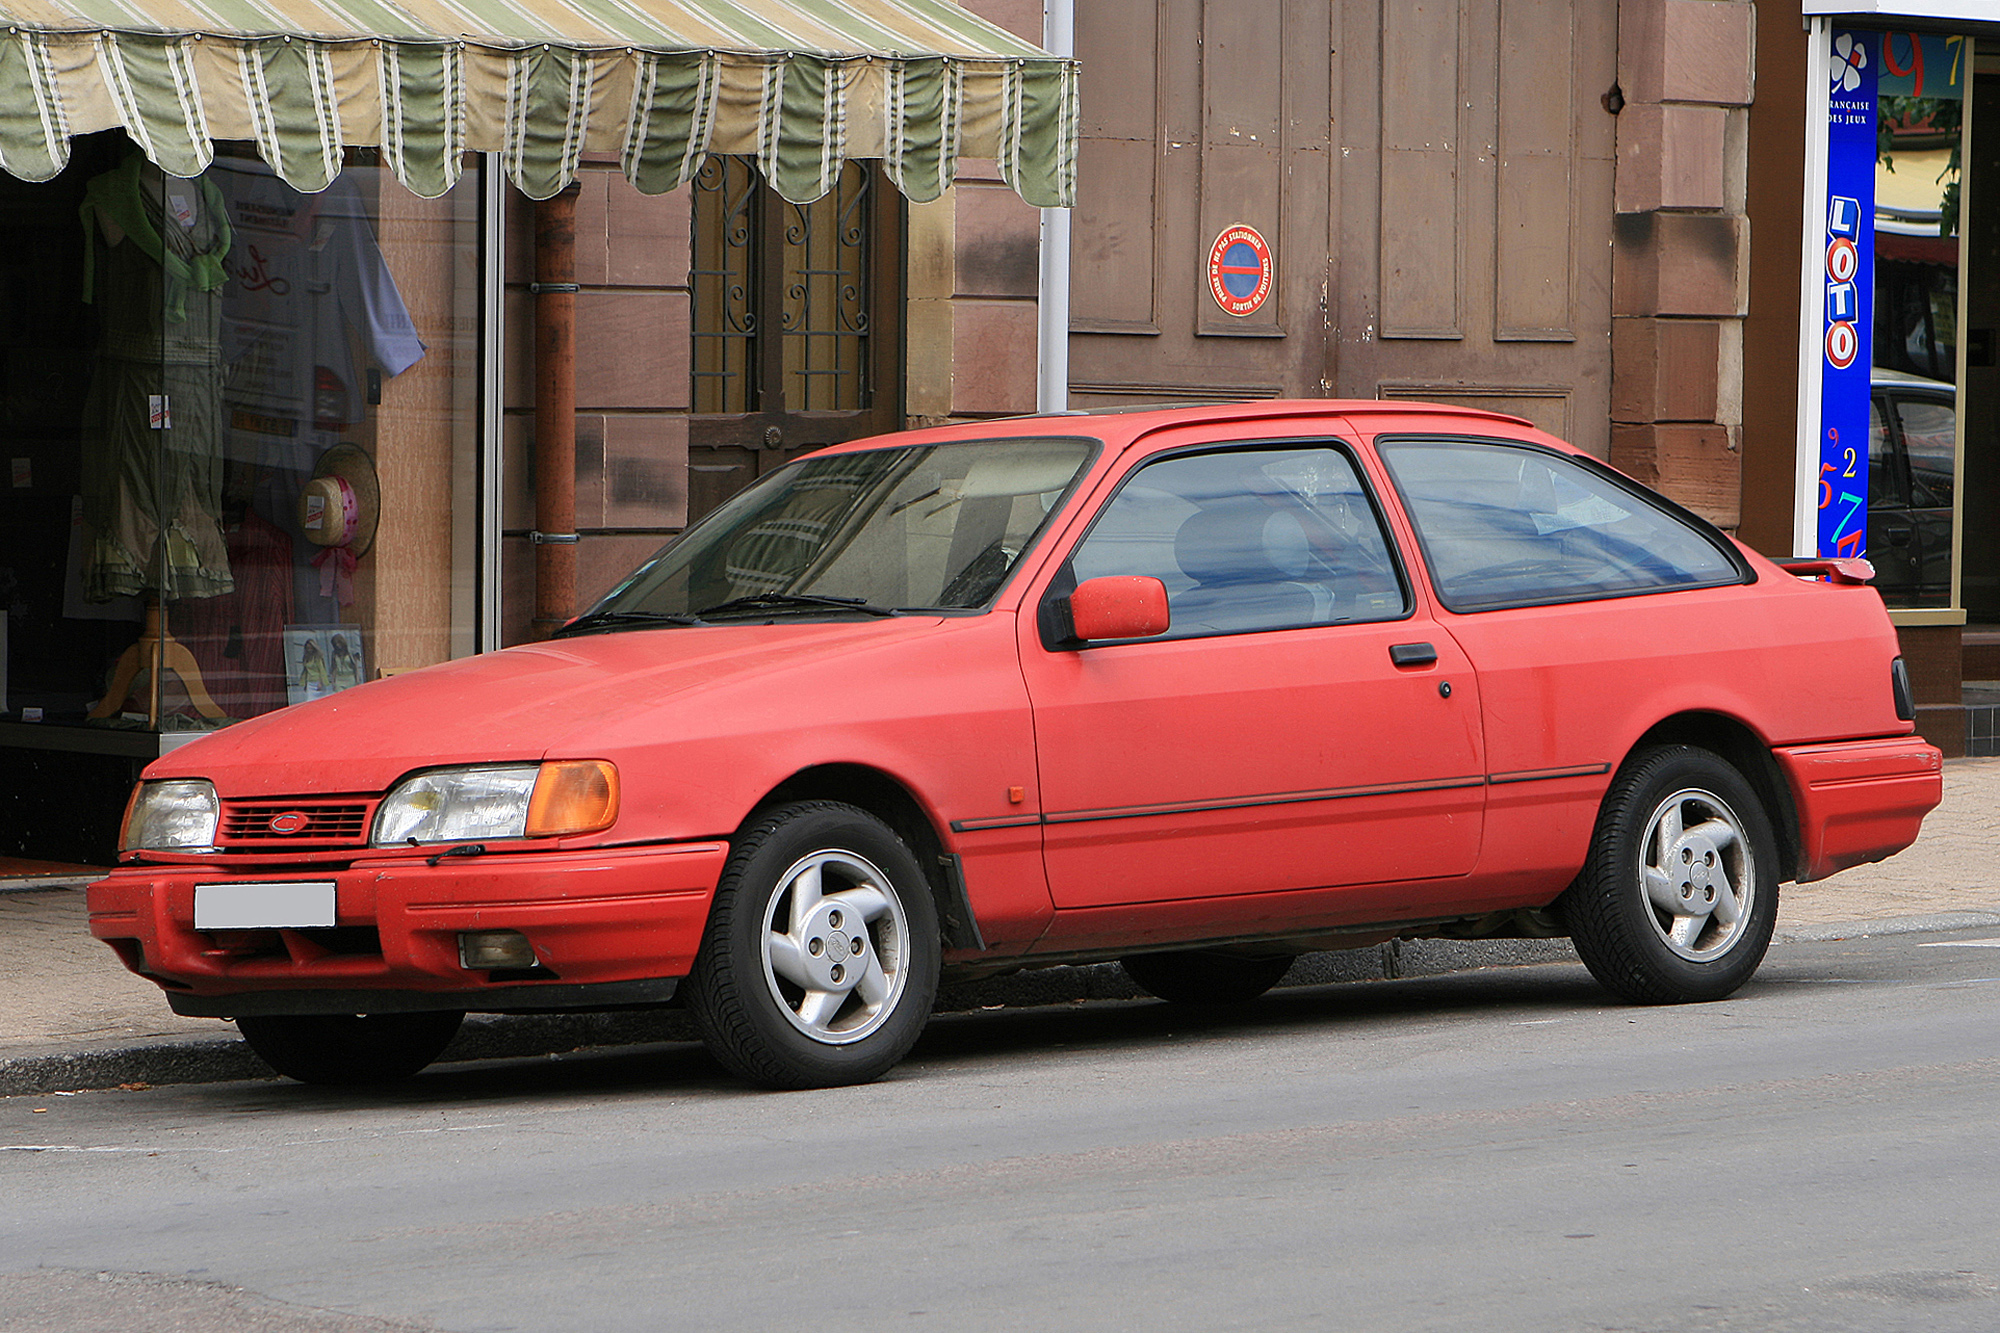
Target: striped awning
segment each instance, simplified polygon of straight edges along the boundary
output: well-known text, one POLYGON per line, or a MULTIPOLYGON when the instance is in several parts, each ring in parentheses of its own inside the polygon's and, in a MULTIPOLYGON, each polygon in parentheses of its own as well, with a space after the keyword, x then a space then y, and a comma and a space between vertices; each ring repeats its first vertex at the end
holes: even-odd
POLYGON ((1031 205, 1074 204, 1078 69, 945 0, 0 0, 0 167, 23 180, 47 180, 64 169, 73 135, 121 127, 168 174, 194 177, 209 165, 212 140, 248 140, 290 185, 314 193, 338 174, 345 146, 376 145, 396 177, 416 194, 436 198, 454 184, 464 150, 499 152, 507 175, 528 197, 547 198, 570 183, 583 152, 615 152, 636 188, 657 195, 686 182, 710 152, 752 155, 783 197, 805 203, 829 191, 847 158, 881 159, 895 184, 914 201, 932 200, 952 183, 960 156, 996 158, 1004 180, 1031 205))

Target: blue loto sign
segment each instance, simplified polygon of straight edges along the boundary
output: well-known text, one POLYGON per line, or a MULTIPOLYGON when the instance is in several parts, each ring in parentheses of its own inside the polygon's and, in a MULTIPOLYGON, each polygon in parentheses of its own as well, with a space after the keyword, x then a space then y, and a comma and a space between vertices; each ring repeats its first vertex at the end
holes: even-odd
POLYGON ((1876 106, 1881 59, 1879 34, 1841 30, 1835 32, 1828 72, 1831 82, 1824 248, 1824 324, 1819 464, 1817 553, 1824 558, 1866 555, 1874 248, 1873 220, 1876 161, 1876 106))

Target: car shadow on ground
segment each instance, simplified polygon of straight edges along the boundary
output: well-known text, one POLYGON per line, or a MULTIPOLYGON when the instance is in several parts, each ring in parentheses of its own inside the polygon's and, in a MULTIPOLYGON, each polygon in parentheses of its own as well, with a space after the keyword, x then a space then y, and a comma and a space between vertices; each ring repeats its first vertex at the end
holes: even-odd
MULTIPOLYGON (((1349 1040, 1392 1033, 1397 1027, 1503 1014, 1516 1025, 1639 1011, 1603 990, 1577 962, 1488 967, 1440 975, 1281 988, 1246 1004, 1208 1007, 1173 1004, 1152 999, 1086 1000, 1030 1007, 1000 1007, 935 1015, 909 1056, 887 1076, 888 1081, 952 1076, 1000 1060, 1099 1053, 1128 1055, 1165 1047, 1297 1033, 1349 1040)), ((345 1109, 509 1105, 556 1099, 737 1097, 764 1095, 724 1070, 697 1041, 665 1039, 532 1056, 444 1062, 402 1083, 354 1088, 313 1087, 278 1079, 201 1085, 202 1095, 219 1111, 237 1113, 345 1109)), ((1889 976, 1825 977, 1823 966, 1772 959, 1734 999, 1749 999, 1836 980, 1860 985, 1889 976)), ((673 1032, 675 1025, 663 1016, 661 1027, 673 1032)))
POLYGON ((1148 1045, 1323 1029, 1329 1036, 1355 1036, 1386 1023, 1438 1020, 1505 1009, 1534 1018, 1610 1007, 1616 1004, 1576 963, 1489 968, 1449 975, 1284 988, 1245 1004, 1210 1006, 1173 1004, 1156 1000, 1092 1001, 1042 1007, 941 1015, 933 1019, 906 1063, 939 1070, 964 1061, 1059 1048, 1138 1049, 1148 1045))
MULTIPOLYGON (((1502 1011, 1528 1021, 1623 1008, 1573 963, 1488 968, 1440 976, 1283 988, 1246 1004, 1209 1007, 1171 1004, 1151 999, 1093 1000, 1024 1008, 1000 1008, 936 1015, 911 1053, 887 1079, 950 1076, 976 1064, 1055 1053, 1073 1059, 1079 1052, 1136 1053, 1162 1046, 1319 1030, 1331 1039, 1364 1036, 1394 1024, 1443 1020, 1502 1011)), ((206 1098, 221 1112, 511 1104, 550 1099, 761 1095, 728 1073, 695 1041, 663 1041, 642 1044, 592 1047, 549 1055, 440 1063, 406 1082, 359 1088, 326 1088, 275 1080, 206 1085, 206 1098)))

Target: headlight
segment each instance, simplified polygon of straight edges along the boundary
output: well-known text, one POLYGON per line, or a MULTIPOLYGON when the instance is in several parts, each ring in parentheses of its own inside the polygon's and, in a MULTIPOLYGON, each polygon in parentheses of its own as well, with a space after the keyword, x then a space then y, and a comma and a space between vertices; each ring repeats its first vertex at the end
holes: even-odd
POLYGON ((146 850, 200 851, 213 849, 220 806, 212 783, 199 779, 177 779, 143 782, 136 788, 127 810, 120 840, 121 851, 146 850))
POLYGON ((614 823, 619 803, 616 767, 604 761, 557 761, 540 764, 487 766, 435 770, 414 775, 396 786, 379 806, 372 841, 378 846, 566 835, 596 831, 614 823))

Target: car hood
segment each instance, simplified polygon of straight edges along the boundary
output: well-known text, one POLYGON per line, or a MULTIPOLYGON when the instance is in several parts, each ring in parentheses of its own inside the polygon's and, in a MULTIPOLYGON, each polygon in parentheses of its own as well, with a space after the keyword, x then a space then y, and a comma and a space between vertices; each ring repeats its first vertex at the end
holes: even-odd
POLYGON ((199 776, 213 780, 224 797, 379 792, 413 769, 473 762, 535 761, 547 757, 593 758, 625 745, 641 718, 652 735, 673 735, 661 713, 701 714, 700 732, 713 731, 717 707, 750 707, 768 713, 773 701, 794 697, 792 678, 809 676, 816 698, 874 670, 862 659, 891 652, 963 620, 926 616, 854 622, 804 622, 612 632, 510 648, 393 676, 249 720, 184 745, 147 768, 146 777, 199 776))

